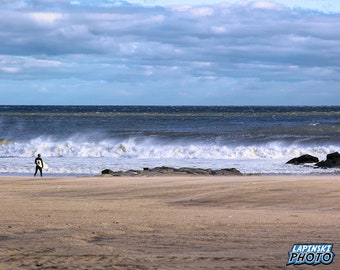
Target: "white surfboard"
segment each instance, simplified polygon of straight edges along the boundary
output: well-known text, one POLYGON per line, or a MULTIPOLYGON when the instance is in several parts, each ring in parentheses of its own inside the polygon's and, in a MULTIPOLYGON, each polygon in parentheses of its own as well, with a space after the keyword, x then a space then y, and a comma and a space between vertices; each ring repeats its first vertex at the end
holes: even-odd
POLYGON ((44 162, 43 163, 44 166, 42 166, 42 162, 39 160, 37 160, 37 166, 42 167, 40 168, 44 167, 42 168, 47 169, 50 167, 44 162))

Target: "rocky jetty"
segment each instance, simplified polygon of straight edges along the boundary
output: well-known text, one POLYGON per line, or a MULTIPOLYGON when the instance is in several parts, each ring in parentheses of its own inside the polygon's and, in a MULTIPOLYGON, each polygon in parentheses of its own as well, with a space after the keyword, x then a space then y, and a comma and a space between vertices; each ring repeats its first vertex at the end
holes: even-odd
POLYGON ((186 167, 177 169, 177 168, 162 166, 163 167, 147 168, 143 168, 143 170, 139 170, 117 171, 113 171, 109 169, 102 170, 102 175, 115 176, 161 176, 184 175, 188 175, 207 176, 211 175, 212 176, 224 176, 239 175, 243 174, 235 168, 230 168, 215 170, 210 169, 192 168, 188 168, 186 167))
POLYGON ((0 145, 6 145, 11 143, 11 140, 0 138, 0 145))
POLYGON ((307 163, 315 163, 319 162, 319 159, 317 157, 307 154, 306 154, 296 158, 294 158, 285 163, 288 164, 299 165, 307 163))
POLYGON ((323 168, 331 168, 340 167, 340 154, 337 152, 333 152, 335 153, 328 154, 326 158, 326 160, 321 161, 315 164, 316 167, 323 168))

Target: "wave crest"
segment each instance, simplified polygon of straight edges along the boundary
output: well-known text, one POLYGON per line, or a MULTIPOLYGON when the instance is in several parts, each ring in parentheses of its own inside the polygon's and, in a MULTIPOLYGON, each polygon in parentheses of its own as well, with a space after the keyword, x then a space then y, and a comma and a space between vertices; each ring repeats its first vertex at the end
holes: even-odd
POLYGON ((131 138, 123 140, 106 140, 89 142, 78 138, 70 138, 63 141, 59 141, 48 138, 38 138, 25 142, 15 142, 0 145, 0 157, 32 157, 39 153, 46 157, 102 157, 123 158, 130 159, 134 158, 139 159, 161 159, 165 158, 178 159, 207 159, 211 160, 218 159, 274 159, 289 158, 301 155, 306 153, 323 158, 329 153, 338 151, 340 145, 313 145, 289 144, 278 141, 269 142, 261 144, 239 145, 223 145, 216 143, 200 143, 196 142, 192 143, 184 142, 163 142, 158 140, 150 139, 131 138))

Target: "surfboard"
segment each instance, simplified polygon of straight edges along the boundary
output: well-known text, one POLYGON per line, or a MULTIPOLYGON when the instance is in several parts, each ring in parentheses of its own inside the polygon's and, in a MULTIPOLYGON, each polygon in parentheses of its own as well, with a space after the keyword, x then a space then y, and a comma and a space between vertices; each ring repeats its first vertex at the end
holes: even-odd
MULTIPOLYGON (((38 166, 42 168, 42 164, 41 160, 37 160, 37 166, 38 166)), ((46 169, 50 168, 49 167, 44 161, 43 165, 44 164, 43 168, 46 169)))

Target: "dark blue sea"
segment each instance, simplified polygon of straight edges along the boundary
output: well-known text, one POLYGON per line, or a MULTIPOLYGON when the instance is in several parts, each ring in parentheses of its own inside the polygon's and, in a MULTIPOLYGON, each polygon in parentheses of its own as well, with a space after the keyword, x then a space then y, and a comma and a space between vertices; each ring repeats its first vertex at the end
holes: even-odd
POLYGON ((312 107, 280 107, 192 106, 0 106, 0 175, 14 175, 31 176, 35 169, 34 158, 39 152, 49 167, 45 172, 45 176, 90 176, 100 174, 101 170, 108 168, 114 170, 140 169, 144 167, 166 166, 181 167, 194 167, 218 169, 235 167, 244 173, 255 174, 304 174, 339 173, 339 169, 315 169, 312 165, 302 166, 286 165, 285 162, 294 157, 307 153, 316 156, 322 161, 328 153, 340 151, 340 106, 312 107))

